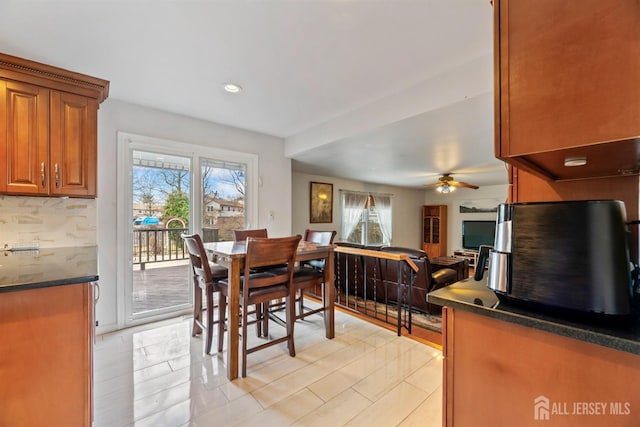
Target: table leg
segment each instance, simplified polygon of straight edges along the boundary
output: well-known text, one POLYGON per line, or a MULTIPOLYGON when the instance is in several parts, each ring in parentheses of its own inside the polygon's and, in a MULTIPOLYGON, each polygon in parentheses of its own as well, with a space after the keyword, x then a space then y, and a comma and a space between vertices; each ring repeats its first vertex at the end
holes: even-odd
POLYGON ((324 315, 325 322, 326 338, 331 339, 335 337, 334 312, 335 296, 334 273, 334 253, 332 249, 328 254, 326 258, 324 272, 324 290, 323 294, 325 307, 325 317, 324 315))
POLYGON ((229 312, 227 334, 227 376, 230 381, 238 377, 238 364, 239 334, 238 321, 240 314, 240 305, 239 301, 240 295, 240 270, 241 260, 238 258, 233 258, 229 269, 228 278, 230 286, 228 290, 228 302, 229 312))

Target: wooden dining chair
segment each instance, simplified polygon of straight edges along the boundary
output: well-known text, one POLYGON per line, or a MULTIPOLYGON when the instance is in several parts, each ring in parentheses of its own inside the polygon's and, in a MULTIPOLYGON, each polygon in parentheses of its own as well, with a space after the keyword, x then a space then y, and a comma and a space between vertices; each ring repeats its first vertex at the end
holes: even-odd
MULTIPOLYGON (((309 315, 322 311, 324 307, 308 311, 304 313, 304 291, 322 286, 324 279, 324 273, 325 259, 319 260, 311 260, 302 262, 300 266, 294 272, 294 288, 297 294, 298 310, 297 319, 301 319, 309 315)), ((336 234, 335 230, 326 231, 312 230, 306 229, 304 237, 304 241, 315 243, 322 246, 327 246, 332 244, 336 234)))
MULTIPOLYGON (((247 237, 264 238, 268 238, 268 232, 266 228, 259 229, 233 229, 234 241, 246 241, 247 237)), ((268 309, 268 304, 257 305, 255 308, 256 317, 262 319, 263 319, 262 324, 258 323, 257 328, 258 336, 262 336, 264 331, 264 336, 268 336, 268 323, 269 319, 268 316, 262 316, 262 313, 268 309)), ((262 269, 255 268, 250 271, 254 273, 258 272, 262 269)))
MULTIPOLYGON (((300 262, 298 266, 294 269, 293 284, 294 295, 298 306, 298 311, 296 315, 296 319, 302 319, 310 315, 324 311, 325 303, 323 293, 323 302, 322 307, 314 309, 308 309, 305 313, 304 300, 304 290, 316 289, 316 295, 319 288, 321 293, 324 280, 324 269, 325 259, 318 260, 308 260, 300 262)), ((324 246, 331 245, 336 235, 336 231, 324 231, 306 230, 304 240, 324 246)), ((282 320, 275 314, 282 309, 283 305, 282 302, 272 302, 269 307, 269 311, 272 319, 281 324, 282 320)))
MULTIPOLYGON (((306 229, 303 239, 305 241, 315 243, 322 246, 332 245, 337 232, 335 230, 325 231, 314 230, 306 229)), ((324 268, 325 260, 308 260, 310 261, 305 261, 301 264, 310 266, 319 270, 323 270, 324 268)))
MULTIPOLYGON (((295 319, 295 309, 292 299, 292 282, 296 251, 302 236, 298 235, 289 237, 275 238, 247 238, 244 268, 244 274, 240 277, 241 294, 240 298, 242 317, 242 376, 246 377, 247 365, 247 355, 271 346, 287 341, 290 356, 295 357, 294 333, 293 326, 295 319), (285 298, 285 319, 286 336, 274 339, 269 339, 266 343, 248 348, 247 327, 249 323, 247 306, 252 305, 266 305, 269 301, 285 298), (257 272, 251 272, 257 268, 261 270, 257 272), (277 267, 286 264, 286 268, 277 267)), ((226 279, 220 282, 228 286, 226 279)), ((267 317, 266 309, 263 314, 267 317)))
POLYGON ((192 336, 196 336, 204 331, 206 335, 205 344, 205 353, 209 354, 211 350, 214 323, 218 325, 218 352, 222 352, 224 339, 224 327, 226 315, 227 289, 227 284, 220 281, 228 277, 228 270, 224 267, 209 261, 204 248, 201 237, 197 234, 180 234, 189 253, 192 267, 194 290, 194 319, 192 329, 192 336), (215 292, 219 292, 217 320, 215 321, 213 297, 215 292), (205 299, 205 307, 203 307, 202 301, 203 291, 205 299), (206 310, 206 318, 204 315, 206 310))

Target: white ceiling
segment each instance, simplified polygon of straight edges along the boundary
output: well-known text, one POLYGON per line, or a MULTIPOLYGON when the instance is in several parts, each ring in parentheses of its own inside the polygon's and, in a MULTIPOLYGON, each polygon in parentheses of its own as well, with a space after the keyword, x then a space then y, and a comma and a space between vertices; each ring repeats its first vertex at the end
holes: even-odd
POLYGON ((505 168, 493 155, 493 105, 492 8, 488 0, 181 0, 1 0, 0 51, 109 80, 111 98, 285 138, 285 154, 293 159, 294 171, 412 187, 435 181, 440 173, 455 172, 455 179, 481 185, 506 184, 505 168), (231 80, 245 89, 235 96, 222 91, 222 84, 231 80))

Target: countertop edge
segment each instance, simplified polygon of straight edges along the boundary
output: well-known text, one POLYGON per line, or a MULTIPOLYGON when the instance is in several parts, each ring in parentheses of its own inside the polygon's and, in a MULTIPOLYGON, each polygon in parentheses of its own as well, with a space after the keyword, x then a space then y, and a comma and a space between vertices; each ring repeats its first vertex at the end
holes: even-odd
POLYGON ((537 314, 526 315, 471 303, 452 299, 440 296, 436 294, 439 291, 435 291, 427 295, 427 300, 432 303, 443 306, 460 309, 477 314, 527 327, 533 328, 558 335, 630 353, 640 355, 640 341, 636 341, 628 338, 620 337, 601 332, 591 330, 572 325, 563 324, 561 320, 556 321, 552 321, 535 317, 537 314))
POLYGON ((5 286, 0 286, 0 293, 18 291, 51 287, 97 281, 99 277, 98 275, 90 275, 88 276, 82 276, 41 282, 22 284, 9 285, 5 286))

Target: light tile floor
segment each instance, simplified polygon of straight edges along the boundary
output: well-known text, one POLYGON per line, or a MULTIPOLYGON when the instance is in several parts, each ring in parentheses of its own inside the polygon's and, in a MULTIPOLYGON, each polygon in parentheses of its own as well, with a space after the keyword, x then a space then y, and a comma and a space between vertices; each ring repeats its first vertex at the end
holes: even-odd
MULTIPOLYGON (((295 325, 296 358, 290 358, 285 343, 249 355, 247 377, 229 382, 226 378, 225 351, 221 354, 204 355, 202 337, 191 337, 191 319, 184 317, 98 336, 94 354, 94 392, 95 426, 320 426, 418 426, 423 427, 440 426, 442 413, 442 356, 439 350, 338 311, 336 315, 336 337, 332 340, 325 339, 322 316, 311 316, 295 325)), ((270 332, 275 336, 283 334, 284 330, 271 321, 270 332)), ((255 329, 250 329, 250 344, 256 342, 255 329)))

